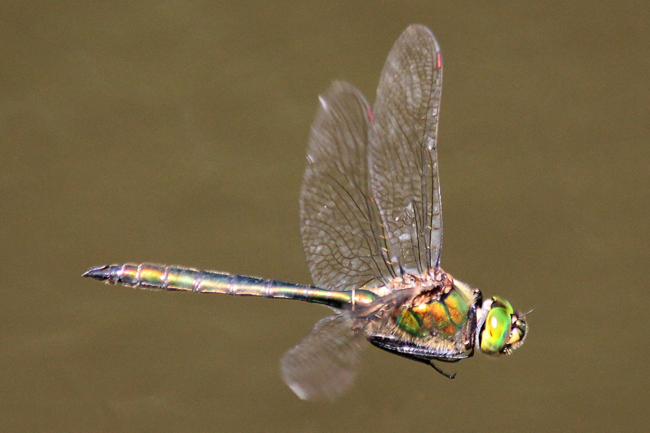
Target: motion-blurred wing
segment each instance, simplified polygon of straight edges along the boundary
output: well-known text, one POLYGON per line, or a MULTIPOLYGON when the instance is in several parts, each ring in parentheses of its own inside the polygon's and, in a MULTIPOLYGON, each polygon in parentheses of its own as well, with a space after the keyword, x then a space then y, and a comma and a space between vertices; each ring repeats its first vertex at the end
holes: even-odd
POLYGON ((383 223, 402 270, 422 273, 428 269, 438 267, 442 241, 442 219, 436 147, 442 80, 442 62, 440 49, 434 36, 428 28, 418 25, 412 25, 405 30, 391 50, 381 74, 374 107, 375 127, 370 139, 370 175, 373 194, 379 207, 383 223))
POLYGON ((352 332, 352 324, 351 315, 346 313, 327 317, 318 322, 310 333, 297 345, 286 353, 281 360, 281 367, 284 381, 294 392, 298 397, 304 400, 331 400, 339 396, 352 384, 365 342, 364 332, 352 332))
POLYGON ((405 301, 421 291, 416 287, 408 289, 395 291, 380 298, 369 304, 321 319, 302 341, 284 355, 281 361, 281 367, 284 381, 301 399, 308 400, 334 399, 347 390, 353 382, 362 351, 367 344, 367 336, 378 331, 383 333, 387 322, 392 320, 392 312, 405 301))
POLYGON ((321 104, 313 124, 309 142, 306 171, 300 199, 301 211, 301 231, 304 250, 315 285, 327 289, 340 291, 359 287, 374 279, 379 280, 383 285, 392 276, 390 267, 386 264, 387 248, 376 204, 371 198, 368 171, 368 132, 372 114, 369 106, 358 90, 351 85, 343 82, 334 82, 325 94, 320 97, 321 104))

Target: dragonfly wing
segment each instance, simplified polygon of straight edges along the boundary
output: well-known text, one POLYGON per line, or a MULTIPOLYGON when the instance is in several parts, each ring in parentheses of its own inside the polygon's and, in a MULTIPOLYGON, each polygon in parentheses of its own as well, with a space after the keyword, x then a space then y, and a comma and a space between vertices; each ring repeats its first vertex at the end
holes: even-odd
POLYGON ((286 353, 281 360, 281 367, 284 381, 294 392, 298 397, 304 400, 331 400, 339 396, 352 384, 362 351, 366 343, 364 333, 352 331, 353 320, 350 314, 343 313, 338 315, 329 316, 318 322, 310 333, 297 345, 286 353))
POLYGON ((442 60, 439 46, 432 32, 424 26, 412 25, 407 28, 393 46, 381 74, 374 108, 375 126, 370 135, 369 155, 371 187, 380 210, 382 219, 402 270, 422 273, 428 269, 438 267, 442 241, 442 218, 436 146, 442 81, 442 60))
POLYGON ((372 118, 371 109, 359 91, 352 85, 342 82, 334 82, 325 94, 320 97, 321 103, 312 126, 308 148, 307 165, 300 199, 301 231, 304 250, 315 285, 327 289, 339 291, 361 286, 372 280, 380 280, 384 285, 392 276, 392 269, 387 263, 388 251, 376 204, 371 196, 368 172, 368 133, 372 118))

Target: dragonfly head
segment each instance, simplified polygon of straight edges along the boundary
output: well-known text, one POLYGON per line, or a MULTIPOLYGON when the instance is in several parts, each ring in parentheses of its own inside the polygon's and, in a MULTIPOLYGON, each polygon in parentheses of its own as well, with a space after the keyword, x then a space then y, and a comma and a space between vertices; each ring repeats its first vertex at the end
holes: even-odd
POLYGON ((483 310, 487 314, 479 332, 478 340, 481 351, 486 354, 495 356, 508 355, 515 349, 522 345, 527 333, 528 326, 525 320, 525 315, 514 311, 509 302, 499 297, 494 297, 483 302, 483 310))

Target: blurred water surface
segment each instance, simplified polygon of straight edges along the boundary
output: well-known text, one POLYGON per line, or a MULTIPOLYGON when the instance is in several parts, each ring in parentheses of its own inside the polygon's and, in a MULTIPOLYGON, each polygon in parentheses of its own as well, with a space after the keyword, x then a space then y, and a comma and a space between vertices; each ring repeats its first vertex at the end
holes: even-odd
POLYGON ((191 0, 126 4, 59 2, 5 2, 0 20, 0 263, 4 283, 0 295, 1 431, 263 431, 268 432, 393 431, 644 431, 649 421, 649 301, 650 121, 650 8, 642 2, 504 2, 497 6, 472 2, 222 2, 191 0), (317 106, 317 98, 335 78, 353 82, 372 102, 380 70, 392 44, 409 23, 424 23, 437 35, 446 61, 439 147, 445 231, 442 266, 458 278, 480 288, 487 297, 498 293, 523 310, 531 309, 529 339, 513 356, 492 362, 483 356, 458 364, 458 378, 451 382, 423 366, 373 349, 366 352, 356 385, 341 400, 325 405, 302 402, 281 382, 278 359, 328 313, 320 306, 271 300, 137 291, 81 279, 80 274, 91 265, 146 261, 184 265, 311 284, 299 237, 298 198, 310 125, 317 106))

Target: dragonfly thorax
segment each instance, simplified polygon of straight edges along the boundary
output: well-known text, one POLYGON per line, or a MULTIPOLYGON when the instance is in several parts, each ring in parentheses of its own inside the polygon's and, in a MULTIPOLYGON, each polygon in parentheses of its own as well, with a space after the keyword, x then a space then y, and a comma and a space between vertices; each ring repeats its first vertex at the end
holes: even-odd
POLYGON ((454 280, 452 276, 439 269, 435 272, 431 271, 422 276, 406 274, 392 283, 399 290, 410 292, 409 296, 403 299, 389 311, 386 311, 379 324, 371 328, 367 334, 369 341, 380 348, 419 360, 441 359, 450 360, 466 358, 467 352, 473 349, 475 341, 474 332, 476 328, 476 310, 480 302, 480 292, 454 280))

